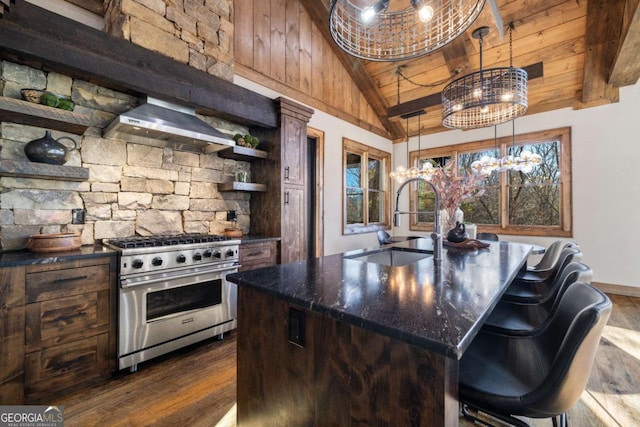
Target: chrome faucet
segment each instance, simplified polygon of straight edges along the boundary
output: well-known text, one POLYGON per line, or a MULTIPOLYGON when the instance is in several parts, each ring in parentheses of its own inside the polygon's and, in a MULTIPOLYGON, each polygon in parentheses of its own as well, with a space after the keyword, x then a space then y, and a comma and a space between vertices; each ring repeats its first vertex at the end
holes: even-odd
POLYGON ((399 206, 399 198, 404 187, 411 182, 422 181, 430 185, 435 195, 434 218, 434 228, 431 234, 431 238, 433 242, 433 256, 435 264, 440 264, 443 250, 442 239, 441 220, 439 194, 438 192, 432 183, 421 178, 411 178, 406 181, 398 188, 397 192, 395 208, 393 218, 393 224, 396 228, 400 223, 400 214, 418 214, 422 212, 418 211, 399 211, 398 204, 399 206))

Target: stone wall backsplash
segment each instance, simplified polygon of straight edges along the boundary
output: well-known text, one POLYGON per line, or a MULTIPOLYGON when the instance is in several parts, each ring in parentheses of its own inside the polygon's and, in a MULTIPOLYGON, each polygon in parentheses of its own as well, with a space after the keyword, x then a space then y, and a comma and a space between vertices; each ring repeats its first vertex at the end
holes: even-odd
MULTIPOLYGON (((239 171, 250 171, 250 163, 221 158, 216 154, 201 154, 101 138, 101 131, 116 115, 138 104, 137 98, 54 73, 49 73, 6 61, 0 63, 0 88, 4 97, 20 98, 20 88, 44 89, 71 97, 76 105, 73 111, 90 116, 92 125, 82 136, 52 130, 53 138, 64 136, 72 137, 79 146, 64 166, 77 166, 89 169, 89 181, 80 182, 0 176, 0 250, 24 249, 31 234, 78 231, 82 233, 83 244, 93 244, 96 240, 141 235, 188 233, 222 234, 225 228, 231 225, 226 219, 228 210, 236 210, 238 223, 245 233, 249 231, 250 217, 250 194, 241 192, 218 192, 218 183, 232 181, 239 171), (72 224, 73 209, 85 209, 85 224, 72 224)), ((29 141, 42 137, 47 129, 0 121, 0 159, 29 162, 24 153, 24 147, 29 141)), ((200 117, 227 134, 246 133, 248 129, 214 118, 200 117)))
POLYGON ((110 34, 164 55, 203 71, 229 81, 233 80, 233 66, 234 62, 233 43, 234 26, 232 22, 233 12, 233 0, 105 0, 105 28, 110 34))

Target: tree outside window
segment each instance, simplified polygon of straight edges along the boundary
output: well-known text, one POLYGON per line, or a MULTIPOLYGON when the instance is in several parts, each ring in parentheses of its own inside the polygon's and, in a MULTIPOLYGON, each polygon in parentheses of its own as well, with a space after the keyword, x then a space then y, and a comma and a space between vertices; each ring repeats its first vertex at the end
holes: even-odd
POLYGON ((390 206, 388 169, 390 162, 390 154, 344 138, 343 143, 344 195, 344 234, 350 234, 370 232, 389 228, 390 206))
MULTIPOLYGON (((482 196, 466 200, 461 207, 464 213, 465 221, 475 223, 484 231, 506 234, 523 235, 558 236, 566 237, 572 235, 571 200, 570 127, 552 130, 469 143, 422 151, 421 155, 423 163, 433 157, 441 157, 445 151, 456 161, 457 173, 470 173, 470 166, 473 161, 478 160, 483 156, 500 157, 507 155, 519 155, 526 150, 540 155, 544 162, 527 173, 520 171, 493 172, 486 180, 484 186, 485 190, 482 196)), ((420 210, 433 211, 433 196, 427 184, 416 193, 411 194, 411 200, 416 203, 420 210)), ((433 218, 420 215, 411 225, 411 230, 431 230, 433 218)), ((417 159, 418 153, 412 152, 411 159, 417 159)))

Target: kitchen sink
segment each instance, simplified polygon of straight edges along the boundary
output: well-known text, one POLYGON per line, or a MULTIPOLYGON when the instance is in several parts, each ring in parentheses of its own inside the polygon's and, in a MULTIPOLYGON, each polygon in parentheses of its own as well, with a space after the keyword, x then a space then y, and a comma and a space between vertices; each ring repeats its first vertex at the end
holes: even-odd
POLYGON ((366 262, 390 266, 402 266, 415 263, 422 260, 432 258, 432 254, 423 252, 419 252, 395 249, 393 248, 389 248, 367 253, 359 256, 347 257, 349 259, 366 262))

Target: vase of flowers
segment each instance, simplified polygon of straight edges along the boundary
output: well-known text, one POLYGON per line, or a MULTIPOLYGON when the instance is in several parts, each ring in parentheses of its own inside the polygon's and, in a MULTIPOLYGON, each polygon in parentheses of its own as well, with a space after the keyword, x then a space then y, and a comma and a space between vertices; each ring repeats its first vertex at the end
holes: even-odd
POLYGON ((431 176, 430 180, 440 196, 440 204, 442 223, 442 230, 443 234, 456 227, 456 221, 457 217, 456 212, 460 209, 462 202, 472 197, 476 197, 481 195, 485 192, 483 187, 486 175, 469 171, 462 175, 456 175, 453 167, 453 163, 450 163, 445 166, 436 168, 431 176))

